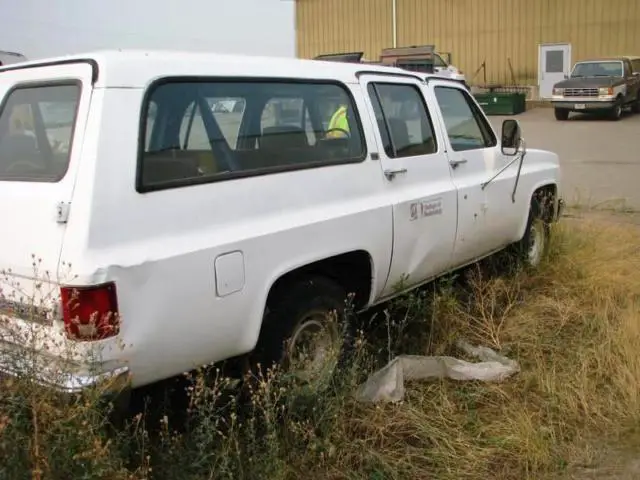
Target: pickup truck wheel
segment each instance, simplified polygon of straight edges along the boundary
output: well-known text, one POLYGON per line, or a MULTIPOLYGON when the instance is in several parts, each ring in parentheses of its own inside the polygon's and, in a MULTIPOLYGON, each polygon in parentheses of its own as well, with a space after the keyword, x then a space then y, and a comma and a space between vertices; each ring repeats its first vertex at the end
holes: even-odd
POLYGON ((640 113, 640 92, 639 92, 636 97, 635 101, 633 102, 631 107, 631 111, 636 114, 640 113))
POLYGON ((527 225, 524 236, 516 245, 517 254, 520 260, 528 267, 537 268, 541 262, 548 245, 550 230, 549 224, 544 218, 542 209, 538 201, 534 200, 531 204, 527 225))
POLYGON ((622 104, 622 100, 618 97, 615 104, 611 109, 609 113, 609 118, 614 121, 618 121, 621 117, 623 108, 622 104))
POLYGON ((561 109, 555 108, 554 111, 555 119, 559 121, 564 121, 568 120, 570 111, 566 109, 561 109))
POLYGON ((345 321, 346 293, 340 285, 325 277, 315 276, 295 282, 288 288, 282 290, 272 301, 265 319, 260 341, 259 358, 264 368, 270 368, 274 362, 278 364, 282 372, 316 388, 325 383, 332 378, 335 371, 345 357, 350 344, 348 332, 342 332, 345 321))

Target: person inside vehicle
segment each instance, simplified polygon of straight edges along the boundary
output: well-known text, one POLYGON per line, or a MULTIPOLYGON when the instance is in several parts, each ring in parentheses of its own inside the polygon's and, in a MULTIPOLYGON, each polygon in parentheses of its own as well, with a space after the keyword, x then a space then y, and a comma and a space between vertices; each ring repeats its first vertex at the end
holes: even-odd
POLYGON ((347 115, 348 111, 347 110, 348 106, 344 104, 340 104, 333 114, 328 124, 326 138, 345 138, 349 136, 350 130, 347 115))

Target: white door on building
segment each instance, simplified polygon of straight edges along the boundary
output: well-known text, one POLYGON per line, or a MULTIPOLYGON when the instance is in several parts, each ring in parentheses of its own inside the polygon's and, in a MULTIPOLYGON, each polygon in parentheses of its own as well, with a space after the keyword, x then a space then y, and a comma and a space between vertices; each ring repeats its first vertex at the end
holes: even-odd
POLYGON ((539 46, 539 66, 538 70, 539 88, 539 94, 540 98, 551 98, 554 84, 565 79, 565 75, 568 75, 571 69, 571 44, 543 44, 539 46))

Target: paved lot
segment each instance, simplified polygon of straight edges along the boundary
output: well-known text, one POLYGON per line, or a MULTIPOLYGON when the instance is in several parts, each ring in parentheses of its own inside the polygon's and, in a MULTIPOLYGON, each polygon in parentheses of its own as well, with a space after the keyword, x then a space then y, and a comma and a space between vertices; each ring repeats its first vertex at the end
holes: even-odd
MULTIPOLYGON (((519 120, 528 147, 554 151, 559 155, 563 172, 563 194, 570 205, 575 204, 604 207, 640 209, 640 115, 627 114, 618 122, 582 115, 573 114, 568 122, 559 122, 554 119, 553 110, 549 108, 537 108, 513 117, 519 120)), ((509 117, 490 116, 491 120, 499 133, 502 120, 509 117)))

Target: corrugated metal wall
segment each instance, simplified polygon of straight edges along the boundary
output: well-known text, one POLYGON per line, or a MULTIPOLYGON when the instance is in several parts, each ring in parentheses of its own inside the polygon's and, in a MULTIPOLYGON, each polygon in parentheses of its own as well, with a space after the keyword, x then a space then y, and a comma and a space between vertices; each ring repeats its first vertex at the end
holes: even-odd
POLYGON ((392 26, 389 0, 296 0, 296 18, 297 52, 299 57, 307 58, 324 53, 351 51, 364 51, 369 60, 378 60, 382 48, 392 45, 392 26))
MULTIPOLYGON (((424 44, 435 44, 439 52, 451 52, 453 63, 464 71, 469 79, 484 61, 486 65, 487 81, 491 83, 512 83, 508 60, 510 59, 517 84, 537 84, 538 72, 538 44, 543 43, 570 43, 572 47, 572 62, 588 57, 603 55, 640 55, 640 0, 397 0, 397 46, 424 44)), ((364 50, 368 59, 376 60, 382 48, 392 46, 392 0, 296 0, 297 46, 298 56, 307 58, 322 53, 364 50)), ((481 72, 472 83, 484 83, 481 72)))

